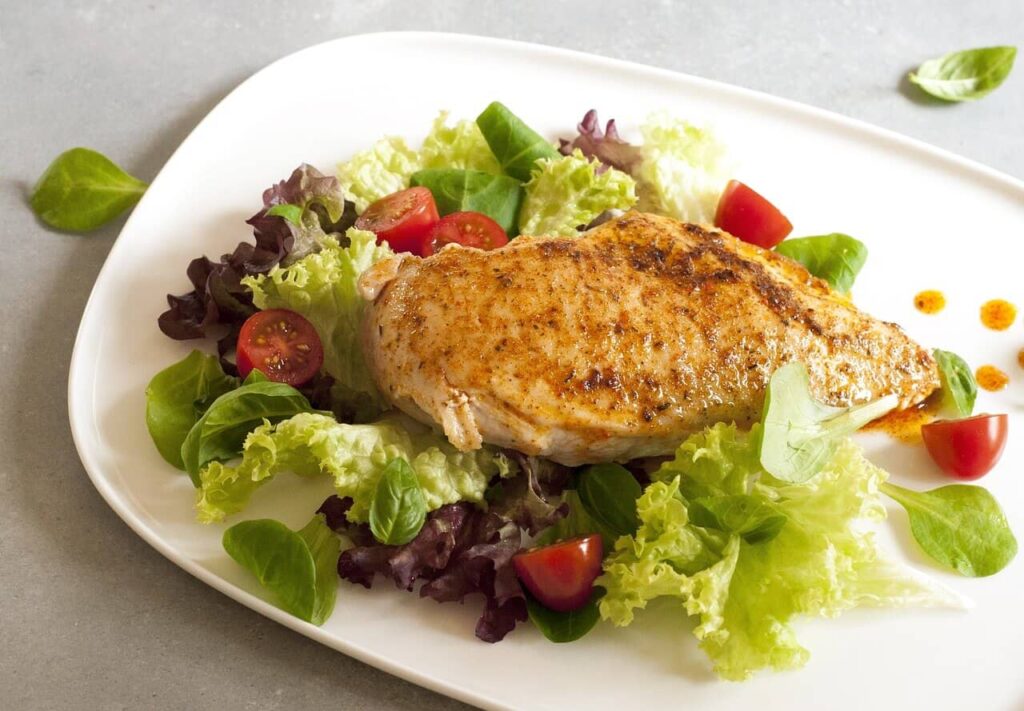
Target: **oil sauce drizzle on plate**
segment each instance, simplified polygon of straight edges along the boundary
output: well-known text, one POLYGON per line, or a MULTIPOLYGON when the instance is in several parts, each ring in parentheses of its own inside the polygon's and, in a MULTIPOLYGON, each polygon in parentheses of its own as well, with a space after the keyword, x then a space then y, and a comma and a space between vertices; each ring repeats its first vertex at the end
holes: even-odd
POLYGON ((997 392, 1004 389, 1009 384, 1009 375, 994 365, 982 365, 976 371, 975 376, 978 386, 989 392, 997 392))
POLYGON ((994 299, 984 303, 981 308, 980 313, 980 317, 983 324, 989 329, 1002 331, 1007 329, 1014 324, 1017 314, 1017 310, 1015 306, 1008 301, 1001 299, 994 299))
POLYGON ((946 302, 943 292, 935 290, 925 290, 918 293, 914 298, 914 304, 918 311, 930 315, 938 313, 944 309, 946 302))

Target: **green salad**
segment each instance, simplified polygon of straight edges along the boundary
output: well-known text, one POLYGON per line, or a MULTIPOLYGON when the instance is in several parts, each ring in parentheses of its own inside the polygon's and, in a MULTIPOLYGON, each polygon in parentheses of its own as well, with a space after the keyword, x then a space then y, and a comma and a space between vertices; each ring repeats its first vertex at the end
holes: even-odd
MULTIPOLYGON (((896 406, 895 396, 849 408, 829 407, 813 399, 806 366, 793 361, 777 370, 769 381, 761 421, 748 430, 719 421, 679 442, 672 457, 571 467, 490 444, 460 452, 444 435, 398 411, 374 383, 358 337, 368 304, 359 288, 360 275, 399 252, 427 258, 441 249, 499 249, 521 234, 569 237, 633 208, 690 222, 714 224, 748 242, 794 260, 841 295, 849 292, 869 253, 859 240, 841 233, 787 239, 793 226, 773 204, 732 177, 734 161, 714 131, 659 112, 640 124, 635 144, 589 111, 573 135, 554 144, 497 101, 472 120, 454 120, 442 111, 419 147, 398 136, 386 136, 325 173, 305 163, 263 193, 263 206, 248 221, 254 236, 217 260, 200 255, 187 266, 192 291, 171 296, 158 325, 169 338, 210 343, 157 373, 146 390, 146 422, 157 452, 193 484, 196 520, 223 527, 223 549, 261 584, 280 607, 311 624, 321 625, 331 616, 341 581, 369 588, 382 579, 440 602, 482 601, 475 636, 495 643, 526 622, 553 642, 576 642, 597 625, 628 626, 657 598, 670 598, 720 677, 740 681, 763 669, 798 669, 810 658, 790 623, 799 616, 834 616, 853 607, 960 606, 960 597, 923 575, 883 556, 874 539, 889 497, 905 509, 920 550, 945 570, 976 577, 995 573, 1011 561, 1018 546, 996 501, 981 487, 957 483, 924 493, 896 486, 850 436, 896 406), (245 520, 246 508, 273 477, 326 477, 336 490, 298 531, 271 519, 245 520)), ((81 150, 47 173, 40 195, 52 217, 83 202, 73 174, 86 169, 131 185, 133 201, 146 186, 81 150)), ((938 351, 944 408, 959 418, 971 416, 976 390, 969 368, 953 353, 938 351)))

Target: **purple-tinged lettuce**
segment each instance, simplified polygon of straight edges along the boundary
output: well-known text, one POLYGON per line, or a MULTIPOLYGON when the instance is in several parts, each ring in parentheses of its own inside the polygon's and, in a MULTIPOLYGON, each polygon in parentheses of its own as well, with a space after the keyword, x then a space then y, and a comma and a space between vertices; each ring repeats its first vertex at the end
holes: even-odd
POLYGON ((585 156, 599 160, 603 164, 599 172, 612 168, 631 174, 636 170, 641 160, 640 148, 620 139, 614 119, 608 121, 602 132, 596 109, 590 109, 576 127, 579 134, 574 140, 559 139, 559 151, 566 156, 571 155, 574 149, 580 149, 585 156))

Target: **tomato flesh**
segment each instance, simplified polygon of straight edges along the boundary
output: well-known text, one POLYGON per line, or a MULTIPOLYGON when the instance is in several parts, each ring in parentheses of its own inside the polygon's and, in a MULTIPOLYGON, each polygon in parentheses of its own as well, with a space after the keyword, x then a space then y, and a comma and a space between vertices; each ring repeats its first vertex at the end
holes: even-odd
POLYGON ((603 545, 600 535, 590 535, 531 550, 515 555, 512 562, 518 578, 531 594, 544 606, 554 611, 567 612, 581 608, 590 600, 594 581, 600 573, 603 554, 603 545))
POLYGON ((271 309, 258 312, 245 321, 239 333, 236 354, 236 363, 241 377, 246 378, 253 369, 259 369, 269 380, 294 385, 301 385, 313 378, 323 363, 323 349, 319 336, 311 323, 299 314, 286 309, 271 309))
POLYGON ((1006 414, 982 415, 956 420, 941 420, 923 425, 921 430, 923 439, 929 454, 938 466, 951 476, 963 480, 977 479, 990 471, 1000 459, 1006 444, 1008 428, 1008 418, 1006 414))
POLYGON ((371 231, 376 234, 379 242, 386 241, 395 252, 409 252, 419 255, 424 240, 427 234, 439 221, 439 216, 435 201, 429 189, 418 186, 386 196, 368 206, 355 222, 355 228, 371 231))
POLYGON ((500 225, 488 216, 477 212, 466 211, 452 213, 441 219, 426 236, 421 251, 422 256, 427 257, 442 249, 445 245, 453 243, 485 250, 495 249, 509 243, 507 235, 500 225))
POLYGON ((719 201, 715 218, 715 226, 726 231, 744 241, 768 249, 773 248, 793 231, 792 225, 782 212, 765 198, 745 184, 732 179, 727 185, 719 201))

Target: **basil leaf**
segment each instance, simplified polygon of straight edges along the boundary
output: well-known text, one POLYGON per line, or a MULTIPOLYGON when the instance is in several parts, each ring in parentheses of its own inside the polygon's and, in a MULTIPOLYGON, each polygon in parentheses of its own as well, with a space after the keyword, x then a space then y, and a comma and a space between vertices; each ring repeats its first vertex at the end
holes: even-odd
POLYGON ((427 187, 433 195, 439 212, 442 216, 459 211, 473 211, 485 214, 499 224, 506 233, 513 237, 518 231, 518 215, 523 196, 523 189, 519 181, 507 176, 497 176, 482 171, 449 169, 430 169, 416 172, 411 176, 410 185, 427 187))
POLYGON ((399 457, 390 461, 379 479, 369 512, 369 525, 372 533, 376 540, 386 545, 403 545, 416 537, 425 522, 426 514, 426 503, 418 480, 411 466, 406 460, 399 457))
POLYGON ((557 158, 560 154, 552 145, 513 114, 509 109, 499 102, 492 102, 475 121, 492 152, 506 174, 524 183, 529 180, 536 161, 545 158, 557 158))
POLYGON ((326 524, 324 514, 317 514, 301 531, 294 532, 280 522, 270 519, 251 520, 239 523, 226 530, 222 539, 223 548, 234 560, 254 574, 262 586, 270 591, 283 609, 306 621, 320 626, 329 617, 335 604, 337 587, 337 564, 340 548, 340 541, 326 524))
POLYGON ((764 496, 742 494, 737 495, 710 496, 698 498, 689 504, 688 511, 691 522, 698 526, 741 535, 747 543, 754 544, 766 542, 776 537, 789 518, 772 505, 764 496))
POLYGON ((999 87, 1010 73, 1016 56, 1016 48, 1010 45, 958 51, 924 62, 917 71, 910 73, 909 80, 931 95, 947 101, 960 101, 980 99, 999 87))
POLYGON ((534 542, 536 546, 545 546, 559 541, 597 533, 601 535, 603 548, 606 555, 612 551, 618 535, 591 517, 581 502, 578 492, 572 489, 567 489, 563 494, 562 499, 568 510, 566 516, 541 532, 534 542))
POLYGON ((44 172, 35 186, 30 199, 31 206, 36 215, 47 224, 61 230, 84 232, 95 229, 110 221, 137 203, 147 188, 147 184, 128 174, 102 154, 87 148, 74 148, 59 155, 44 172))
POLYGON ((210 461, 225 461, 241 453, 246 436, 266 419, 272 422, 277 422, 299 413, 312 411, 310 404, 299 391, 287 384, 267 381, 261 372, 254 370, 241 387, 226 393, 217 398, 190 430, 182 445, 181 454, 184 466, 196 487, 200 486, 199 471, 210 461))
POLYGON ((185 469, 181 454, 182 445, 189 432, 212 402, 221 395, 239 386, 239 379, 225 375, 216 357, 194 350, 188 356, 156 374, 146 387, 146 424, 152 439, 161 456, 169 463, 179 469, 185 469))
POLYGON ((807 369, 803 364, 794 362, 779 368, 770 380, 765 399, 759 458, 764 469, 775 478, 792 483, 801 483, 813 477, 834 453, 837 440, 854 432, 864 425, 892 410, 899 403, 896 395, 890 395, 873 402, 848 408, 831 407, 817 402, 811 395, 807 369))
POLYGON ((991 575, 1003 569, 1017 555, 1017 542, 999 505, 987 490, 979 486, 955 484, 924 492, 914 491, 888 483, 882 483, 881 491, 891 497, 907 511, 913 536, 927 555, 967 577, 981 577, 991 575))
POLYGON ((296 226, 302 226, 302 221, 304 210, 303 206, 284 203, 271 206, 266 211, 266 215, 273 216, 279 216, 296 226))
POLYGON ((961 417, 966 417, 972 414, 976 400, 978 387, 974 375, 964 360, 952 352, 935 349, 933 353, 939 368, 942 392, 942 399, 943 407, 954 411, 961 417))
POLYGON ((575 641, 583 637, 596 625, 600 618, 598 602, 605 592, 600 588, 595 588, 590 600, 582 608, 569 612, 559 612, 548 609, 540 603, 528 592, 524 590, 530 620, 548 640, 557 643, 565 643, 575 641))
POLYGON ((586 512, 593 519, 606 531, 614 537, 635 534, 639 525, 639 518, 637 514, 636 501, 642 494, 642 489, 634 476, 626 469, 620 465, 612 463, 591 465, 580 472, 577 485, 577 493, 586 512))
POLYGON ((814 236, 785 240, 776 247, 776 251, 800 263, 813 275, 825 280, 837 291, 843 293, 850 292, 856 277, 866 262, 868 251, 864 244, 852 237, 838 232, 826 235, 814 236))

